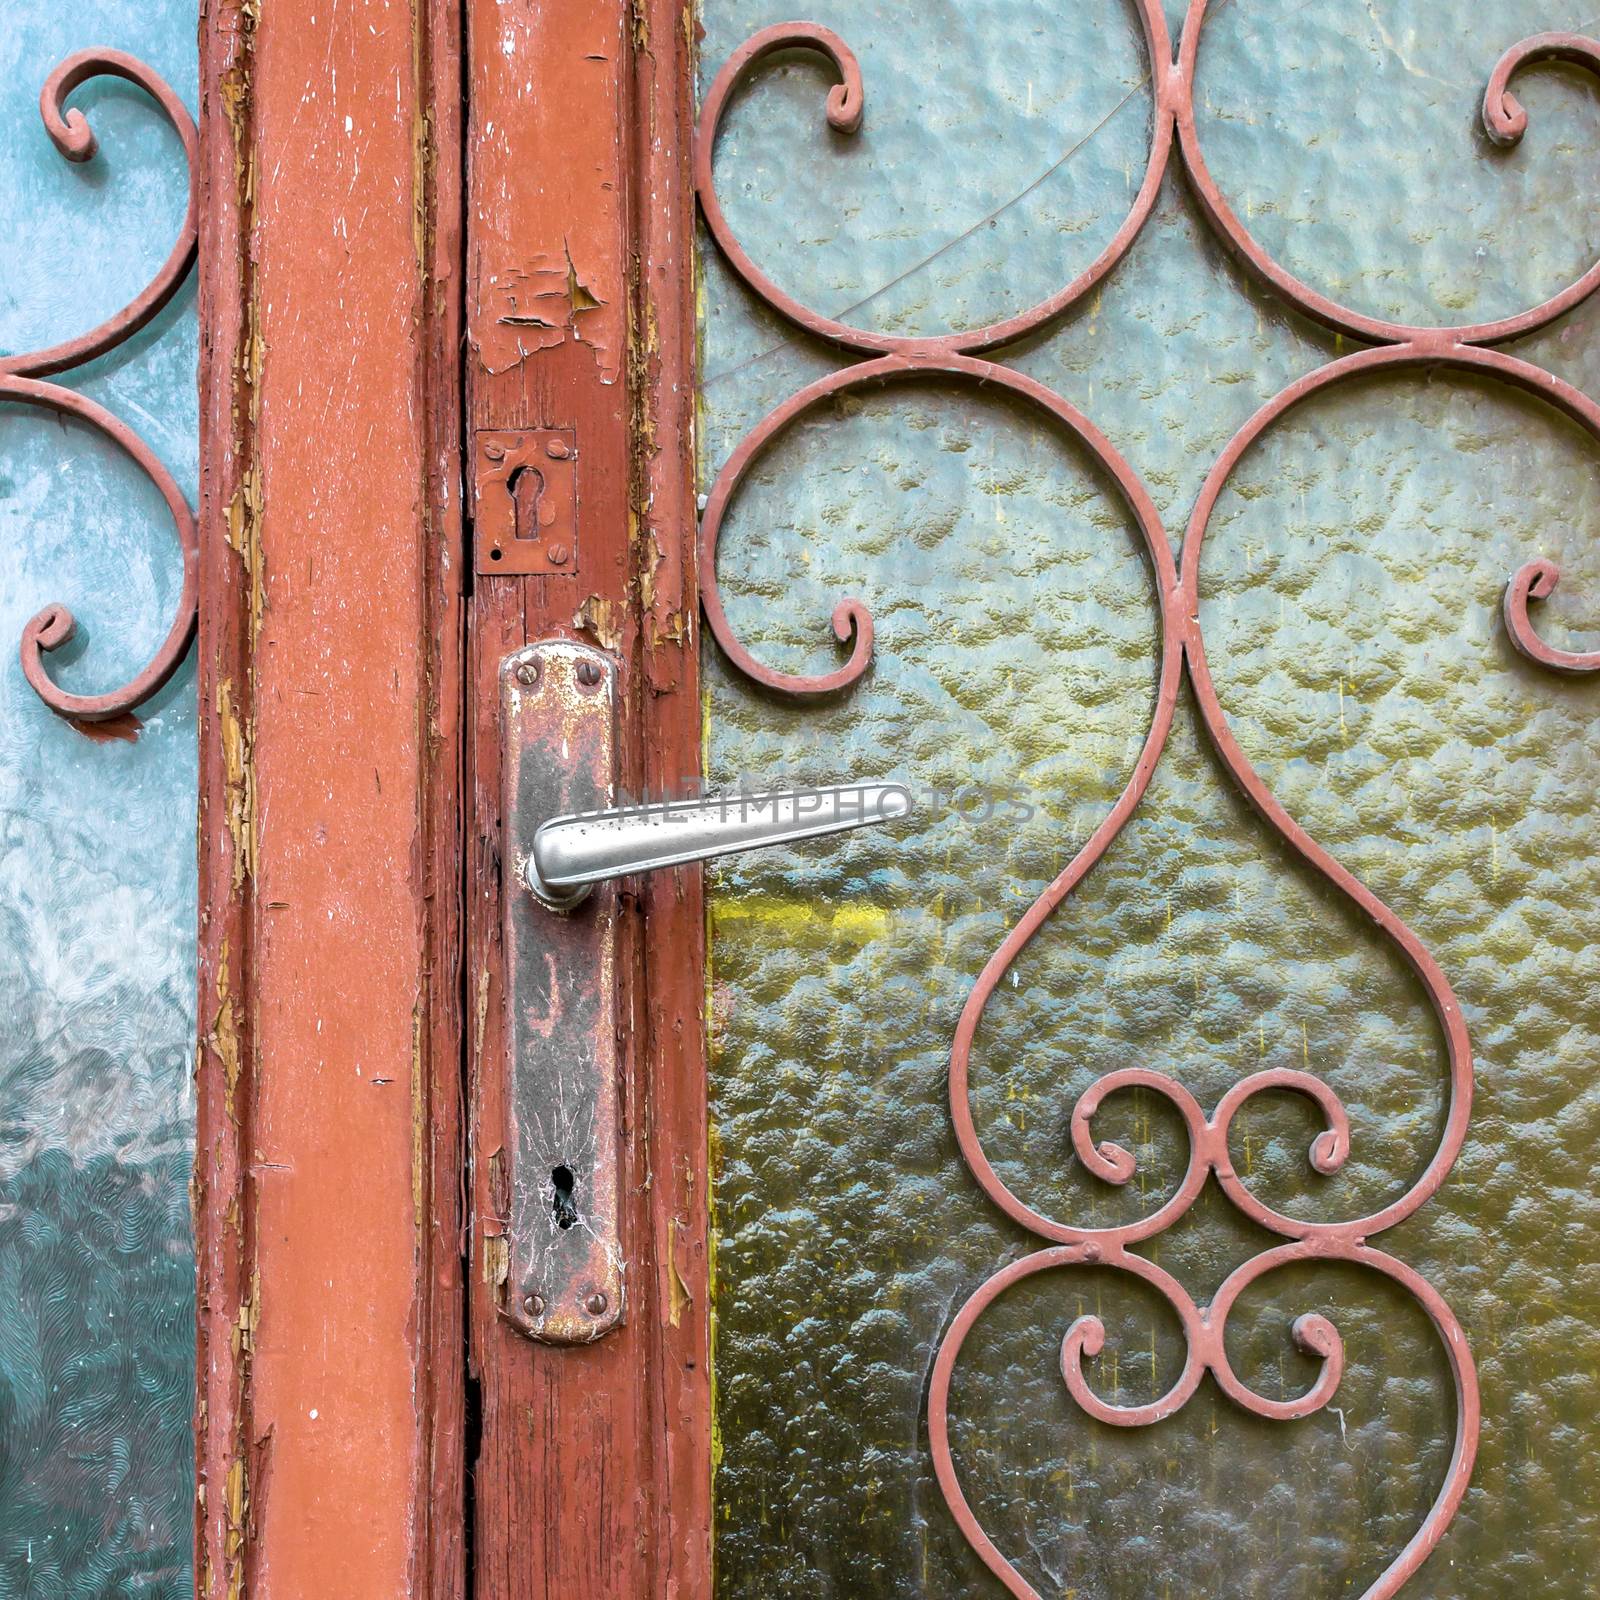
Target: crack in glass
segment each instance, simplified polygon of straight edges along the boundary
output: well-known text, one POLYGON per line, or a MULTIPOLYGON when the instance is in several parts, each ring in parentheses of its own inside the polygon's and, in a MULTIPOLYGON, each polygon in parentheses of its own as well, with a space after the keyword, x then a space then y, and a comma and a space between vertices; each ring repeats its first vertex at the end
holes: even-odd
MULTIPOLYGON (((1299 1420, 1329 1405, 1342 1378, 1344 1350, 1337 1328, 1320 1314, 1296 1318, 1291 1337, 1321 1368, 1304 1394, 1276 1400, 1253 1391, 1234 1373, 1224 1347, 1228 1316, 1239 1295, 1260 1277, 1294 1263, 1341 1260, 1371 1269, 1403 1287, 1430 1317, 1453 1375, 1457 1429, 1449 1466, 1430 1511, 1361 1600, 1387 1600, 1407 1583, 1442 1539, 1468 1488, 1481 1427, 1480 1387, 1464 1331, 1443 1297, 1422 1275, 1369 1241, 1419 1210, 1444 1184, 1466 1140, 1473 1092, 1472 1048, 1459 1002, 1437 961, 1406 923, 1312 839, 1275 798, 1236 740, 1209 673, 1199 615, 1199 562, 1215 505, 1241 459, 1282 416, 1328 388, 1375 373, 1437 367, 1482 374, 1544 400, 1600 442, 1600 405, 1541 367, 1491 347, 1546 326, 1600 288, 1600 261, 1560 292, 1522 313, 1477 325, 1428 326, 1377 319, 1343 306, 1292 275, 1258 243, 1231 207, 1207 168, 1196 125, 1193 84, 1208 0, 1191 0, 1175 52, 1159 0, 1136 0, 1154 87, 1152 134, 1143 180, 1122 226, 1089 268, 1028 311, 973 330, 928 336, 867 332, 806 307, 779 288, 744 249, 720 208, 712 166, 718 130, 731 97, 759 62, 785 51, 820 53, 839 77, 825 99, 828 126, 846 137, 861 128, 866 91, 857 59, 839 35, 812 22, 783 23, 758 32, 727 60, 708 91, 698 124, 692 173, 704 220, 729 266, 761 300, 802 329, 864 359, 802 387, 745 436, 720 471, 702 513, 699 549, 703 612, 721 649, 746 678, 801 700, 839 693, 859 681, 873 658, 873 616, 859 599, 841 599, 831 622, 848 659, 834 671, 810 676, 778 672, 755 659, 730 627, 716 570, 719 529, 753 462, 795 421, 840 393, 931 376, 1005 389, 1053 417, 1094 454, 1136 522, 1155 577, 1160 612, 1159 673, 1154 715, 1132 774, 1109 814, 988 959, 964 1006, 952 1044, 948 1079, 950 1112, 965 1164, 988 1199, 1048 1245, 995 1272, 965 1302, 945 1333, 932 1368, 927 1417, 936 1476, 954 1520, 972 1548, 1013 1597, 1040 1597, 980 1525, 960 1484, 950 1445, 949 1386, 965 1339, 988 1307, 1016 1282, 1073 1265, 1116 1268, 1152 1285, 1179 1318, 1188 1348, 1183 1370, 1167 1394, 1143 1406, 1110 1405, 1089 1388, 1084 1366, 1102 1351, 1106 1331, 1097 1316, 1079 1316, 1061 1342, 1061 1377, 1077 1406, 1100 1421, 1125 1428, 1153 1424, 1184 1407, 1208 1372, 1233 1403, 1263 1419, 1299 1420), (1092 1137, 1094 1114, 1111 1093, 1138 1087, 1167 1099, 1188 1129, 1189 1164, 1177 1191, 1148 1217, 1114 1228, 1084 1228, 1044 1215, 1007 1188, 986 1155, 969 1100, 969 1060, 982 1014, 1003 976, 1048 917, 1096 865, 1141 802, 1163 751, 1186 675, 1212 747, 1249 805, 1288 846, 1369 920, 1419 979, 1441 1030, 1449 1069, 1445 1123, 1434 1155, 1406 1193, 1366 1217, 1335 1223, 1292 1218, 1257 1199, 1232 1163, 1229 1124, 1246 1101, 1270 1089, 1310 1099, 1325 1124, 1307 1153, 1315 1172, 1333 1174, 1350 1154, 1350 1121, 1335 1091, 1311 1072, 1269 1069, 1238 1082, 1209 1116, 1182 1085, 1161 1072, 1131 1067, 1103 1075, 1078 1099, 1070 1120, 1074 1154, 1102 1182, 1124 1186, 1137 1172, 1132 1153, 1092 1137), (1147 221, 1175 148, 1203 216, 1246 273, 1296 310, 1365 346, 1303 375, 1258 409, 1231 440, 1206 477, 1189 519, 1180 562, 1141 479, 1088 418, 1053 390, 982 354, 1046 325, 1111 273, 1147 221), (1213 1175, 1235 1209, 1285 1240, 1238 1266, 1207 1305, 1197 1304, 1174 1278, 1129 1247, 1166 1230, 1190 1209, 1213 1175)), ((1491 72, 1481 109, 1485 132, 1498 147, 1515 145, 1528 122, 1509 85, 1522 69, 1548 60, 1576 64, 1600 76, 1600 41, 1550 32, 1514 44, 1491 72)), ((1529 604, 1549 597, 1560 575, 1554 562, 1536 559, 1519 568, 1506 587, 1502 612, 1510 644, 1534 663, 1569 674, 1600 670, 1600 651, 1556 650, 1537 635, 1529 604)))
POLYGON ((63 690, 49 677, 44 655, 68 643, 77 629, 72 611, 62 602, 49 602, 26 624, 20 646, 21 666, 30 685, 48 707, 62 717, 79 722, 102 722, 129 713, 160 690, 180 667, 197 628, 198 550, 195 518, 179 486, 143 439, 118 417, 80 393, 45 379, 79 366, 121 345, 155 318, 179 290, 196 260, 198 203, 197 130, 184 104, 160 75, 139 59, 115 49, 90 49, 71 54, 50 74, 40 95, 40 113, 47 135, 64 158, 79 165, 95 158, 98 142, 82 111, 65 107, 68 96, 85 82, 100 76, 118 77, 149 93, 183 143, 189 178, 187 210, 182 227, 164 263, 143 290, 122 309, 88 332, 36 351, 0 357, 0 398, 42 408, 87 424, 120 448, 157 488, 167 506, 180 545, 183 568, 182 589, 173 622, 152 660, 124 686, 99 695, 80 695, 63 690))

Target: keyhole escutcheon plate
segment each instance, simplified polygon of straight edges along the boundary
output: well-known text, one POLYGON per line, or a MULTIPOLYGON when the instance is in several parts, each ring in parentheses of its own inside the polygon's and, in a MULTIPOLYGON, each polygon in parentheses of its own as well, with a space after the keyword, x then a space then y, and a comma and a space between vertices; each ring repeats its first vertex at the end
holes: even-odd
POLYGON ((537 823, 551 815, 615 805, 619 664, 613 656, 574 640, 558 638, 527 645, 503 659, 500 671, 502 750, 502 993, 504 1028, 499 1101, 504 1115, 502 1135, 486 1154, 497 1198, 487 1253, 498 1285, 501 1315, 522 1334, 548 1345, 583 1345, 603 1337, 625 1319, 625 1261, 622 1234, 622 1030, 618 983, 619 886, 606 883, 567 914, 555 914, 536 898, 525 870, 537 823))
POLYGON ((577 516, 577 441, 575 429, 482 430, 474 436, 475 452, 473 487, 474 559, 476 573, 485 575, 574 574, 578 571, 577 516))

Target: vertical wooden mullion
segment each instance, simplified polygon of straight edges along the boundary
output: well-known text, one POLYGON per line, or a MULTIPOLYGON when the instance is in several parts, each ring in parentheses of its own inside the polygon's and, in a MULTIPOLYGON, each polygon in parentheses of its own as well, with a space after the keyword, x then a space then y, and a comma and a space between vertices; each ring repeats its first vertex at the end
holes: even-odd
MULTIPOLYGON (((468 465, 478 430, 570 428, 577 438, 577 572, 546 577, 477 577, 469 628, 470 718, 469 786, 475 825, 469 890, 469 956, 477 997, 471 1092, 473 1231, 471 1357, 481 1394, 480 1453, 473 1465, 476 1585, 480 1600, 567 1594, 645 1596, 648 1451, 639 1318, 590 1348, 558 1350, 531 1345, 500 1320, 497 1236, 505 1213, 503 1063, 501 1018, 498 664, 527 640, 582 631, 633 667, 638 635, 628 595, 628 431, 626 374, 625 0, 558 0, 536 7, 501 7, 492 0, 468 0, 468 465)), ((625 1047, 623 1194, 634 1192, 635 1051, 625 1047)), ((636 1294, 640 1261, 629 1241, 629 1294, 636 1294)))
POLYGON ((624 1232, 629 1306, 626 1325, 588 1348, 554 1349, 529 1343, 498 1317, 504 1111, 501 1009, 498 662, 515 647, 551 634, 581 637, 617 654, 624 666, 623 788, 678 789, 698 774, 699 716, 694 617, 687 155, 688 38, 686 14, 654 0, 548 0, 537 7, 468 0, 467 451, 477 430, 573 428, 578 439, 577 573, 476 580, 469 621, 468 942, 472 1196, 471 1361, 481 1397, 480 1454, 471 1467, 475 1501, 475 1577, 480 1600, 557 1594, 705 1600, 709 1568, 709 1403, 701 904, 698 873, 662 874, 625 899, 621 930, 624 1232))
POLYGON ((423 649, 426 690, 422 797, 425 927, 424 1006, 417 1029, 415 1191, 427 1217, 420 1249, 418 1418, 425 1456, 415 1511, 415 1589, 421 1600, 462 1600, 467 1592, 465 1209, 464 814, 463 810, 466 592, 462 457, 463 406, 461 348, 464 315, 463 136, 462 0, 417 0, 414 23, 421 109, 414 197, 422 294, 415 400, 424 423, 423 649))
MULTIPOLYGON (((645 786, 656 795, 690 792, 702 774, 698 606, 696 581, 694 205, 690 178, 695 9, 683 0, 641 0, 635 9, 633 171, 634 251, 634 514, 644 670, 640 694, 645 786)), ((661 1448, 655 1481, 661 1507, 656 1594, 676 1600, 709 1600, 711 1589, 711 1419, 709 1232, 709 1154, 704 1003, 706 955, 702 872, 697 869, 650 876, 644 883, 644 1003, 649 1119, 650 1219, 658 1266, 652 1307, 661 1448)))
POLYGON ((460 695, 462 638, 459 471, 459 14, 453 0, 204 0, 201 19, 202 233, 201 875, 199 1125, 195 1191, 199 1286, 197 1590, 207 1597, 339 1595, 441 1600, 463 1593, 463 1349, 460 1267, 460 695))
POLYGON ((200 18, 201 206, 199 232, 200 415, 202 436, 198 690, 200 703, 197 1126, 193 1199, 197 1264, 197 1330, 195 1583, 198 1596, 219 1600, 244 1592, 251 1484, 259 1477, 251 1460, 247 1385, 251 1350, 253 1222, 245 1176, 254 1078, 253 1019, 243 978, 251 959, 251 848, 248 750, 250 621, 254 582, 237 550, 242 512, 249 506, 254 403, 247 349, 251 342, 249 236, 253 209, 249 86, 254 14, 236 0, 203 0, 200 18))

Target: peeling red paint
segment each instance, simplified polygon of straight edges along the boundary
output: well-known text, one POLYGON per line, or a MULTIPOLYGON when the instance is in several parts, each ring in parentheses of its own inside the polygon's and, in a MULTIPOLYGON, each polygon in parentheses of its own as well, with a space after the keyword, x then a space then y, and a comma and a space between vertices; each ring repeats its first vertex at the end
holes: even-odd
POLYGON ((617 384, 626 348, 627 296, 623 175, 624 118, 614 98, 625 41, 617 4, 545 5, 508 16, 499 5, 468 6, 473 21, 469 54, 473 209, 469 293, 469 340, 484 374, 505 374, 536 355, 572 341, 589 348, 600 383, 617 384), (592 115, 580 109, 604 104, 618 114, 592 115), (527 139, 534 127, 549 133, 533 145, 527 139))

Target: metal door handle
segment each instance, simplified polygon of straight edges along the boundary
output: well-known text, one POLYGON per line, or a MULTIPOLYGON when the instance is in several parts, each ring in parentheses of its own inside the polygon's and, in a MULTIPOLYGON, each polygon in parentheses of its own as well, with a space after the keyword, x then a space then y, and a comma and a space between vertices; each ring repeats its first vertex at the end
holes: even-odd
POLYGON ((735 794, 560 816, 544 821, 536 830, 523 872, 532 891, 553 907, 564 910, 582 901, 594 884, 609 879, 894 820, 908 815, 913 806, 909 789, 898 783, 867 782, 822 788, 759 794, 735 794))
POLYGON ((624 667, 615 655, 567 637, 528 642, 502 660, 499 669, 503 870, 501 912, 503 1046, 497 1092, 484 1103, 500 1106, 489 1170, 504 1204, 502 1230, 495 1239, 500 1314, 511 1327, 544 1345, 577 1347, 605 1337, 625 1321, 628 1295, 628 1167, 623 1111, 630 1102, 629 1052, 637 1049, 620 976, 628 949, 618 932, 628 920, 615 889, 601 888, 573 915, 551 915, 578 905, 596 884, 618 876, 891 820, 912 810, 910 791, 897 783, 862 783, 823 789, 618 807, 618 707, 624 667))

